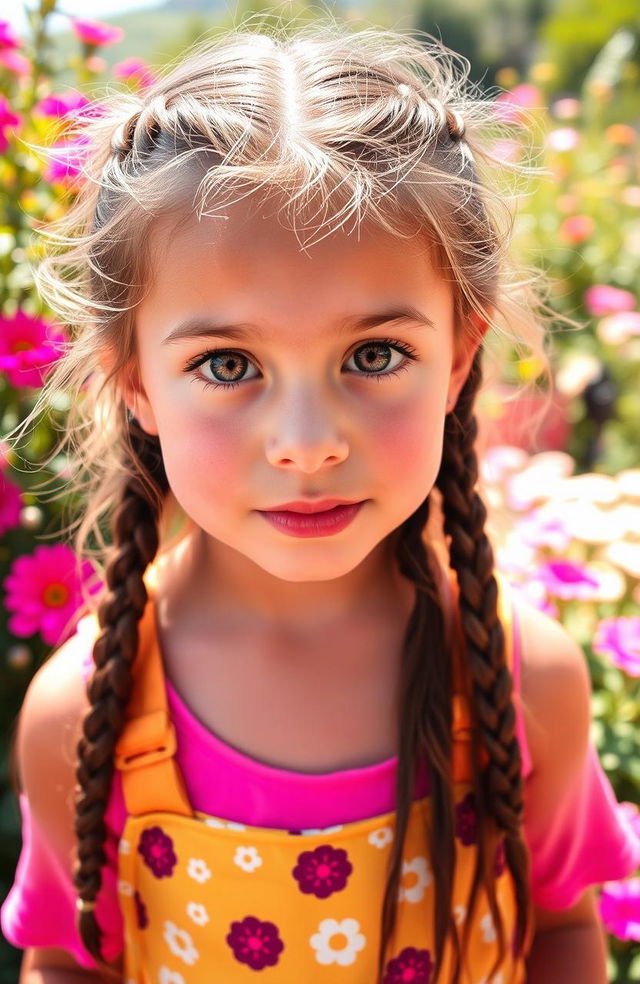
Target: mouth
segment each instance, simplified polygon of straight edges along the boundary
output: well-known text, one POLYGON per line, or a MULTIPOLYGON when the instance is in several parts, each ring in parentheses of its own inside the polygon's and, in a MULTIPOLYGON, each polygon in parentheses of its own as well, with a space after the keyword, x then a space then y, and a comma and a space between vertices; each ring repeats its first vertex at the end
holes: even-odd
POLYGON ((353 503, 340 503, 330 508, 305 512, 294 510, 290 508, 275 510, 260 511, 261 515, 277 529, 286 534, 299 537, 313 537, 335 535, 350 525, 360 511, 366 500, 353 503))

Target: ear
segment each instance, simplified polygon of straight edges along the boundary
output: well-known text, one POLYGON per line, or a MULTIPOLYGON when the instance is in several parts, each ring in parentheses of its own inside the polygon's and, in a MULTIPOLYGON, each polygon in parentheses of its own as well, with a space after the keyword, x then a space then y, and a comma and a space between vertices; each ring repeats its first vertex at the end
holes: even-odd
MULTIPOLYGON (((138 367, 132 364, 122 372, 119 382, 120 394, 125 404, 131 413, 136 419, 144 431, 151 435, 158 435, 158 429, 155 416, 140 377, 138 367)), ((113 365, 113 356, 104 350, 98 358, 105 374, 109 373, 113 365)))
POLYGON ((471 312, 468 317, 470 324, 457 336, 454 346, 454 353, 448 390, 448 398, 447 405, 450 409, 455 406, 460 392, 469 373, 475 354, 489 327, 489 323, 475 312, 471 312))

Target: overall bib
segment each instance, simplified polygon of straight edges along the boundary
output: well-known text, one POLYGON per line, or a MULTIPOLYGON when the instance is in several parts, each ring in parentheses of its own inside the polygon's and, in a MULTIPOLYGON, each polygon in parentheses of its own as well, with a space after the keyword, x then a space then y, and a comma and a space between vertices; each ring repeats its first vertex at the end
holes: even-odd
MULTIPOLYGON (((396 812, 318 830, 285 830, 245 825, 192 810, 174 755, 177 743, 167 706, 162 659, 157 640, 153 589, 139 625, 139 650, 133 670, 134 684, 126 725, 116 747, 116 767, 121 771, 128 818, 119 844, 118 889, 124 924, 124 981, 128 984, 336 984, 376 984, 382 902, 396 812)), ((433 864, 438 862, 428 856, 425 827, 431 809, 429 796, 413 800, 404 848, 396 927, 386 954, 382 984, 429 984, 433 976, 433 864)), ((454 917, 459 926, 467 919, 466 908, 476 849, 476 821, 470 759, 470 712, 458 644, 454 648, 453 757, 456 860, 454 882, 454 917)), ((513 886, 497 831, 491 842, 497 898, 505 930, 508 957, 491 980, 497 984, 524 984, 524 960, 514 961, 511 950, 516 915, 513 886)), ((497 937, 485 892, 481 888, 472 918, 468 956, 462 975, 463 984, 485 984, 497 952, 497 937)), ((508 665, 512 660, 511 615, 507 590, 497 575, 508 665)), ((448 943, 440 982, 448 984, 453 955, 448 943)))

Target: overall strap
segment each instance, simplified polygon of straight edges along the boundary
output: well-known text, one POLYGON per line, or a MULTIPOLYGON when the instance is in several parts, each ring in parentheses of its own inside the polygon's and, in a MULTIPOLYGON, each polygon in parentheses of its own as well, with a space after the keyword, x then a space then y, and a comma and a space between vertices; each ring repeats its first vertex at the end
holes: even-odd
MULTIPOLYGON (((466 642, 460 618, 458 605, 459 589, 455 571, 449 567, 448 575, 453 613, 452 624, 453 637, 451 641, 453 681, 452 734, 452 770, 454 782, 471 782, 473 777, 471 755, 472 730, 471 693, 469 674, 466 659, 466 642)), ((503 626, 504 634, 505 660, 510 672, 513 667, 513 654, 512 607, 508 583, 502 573, 494 569, 494 574, 498 589, 498 616, 503 626)), ((489 763, 489 755, 485 748, 480 748, 480 763, 483 768, 489 763)))
POLYGON ((133 689, 126 713, 126 722, 116 746, 115 766, 121 772, 123 791, 127 812, 136 815, 157 811, 193 816, 181 773, 175 759, 176 745, 175 731, 169 715, 162 659, 158 643, 155 619, 155 600, 151 589, 143 615, 138 625, 139 637, 138 651, 132 667, 133 689))

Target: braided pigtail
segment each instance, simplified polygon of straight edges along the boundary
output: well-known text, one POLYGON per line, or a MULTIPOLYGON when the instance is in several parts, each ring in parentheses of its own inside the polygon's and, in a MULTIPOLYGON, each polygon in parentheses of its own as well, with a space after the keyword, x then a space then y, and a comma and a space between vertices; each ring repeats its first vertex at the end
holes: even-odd
MULTIPOLYGON (((528 875, 529 861, 521 830, 523 815, 523 787, 520 750, 515 733, 516 718, 512 697, 512 677, 505 661, 503 628, 497 613, 497 584, 494 575, 493 551, 485 531, 486 509, 475 488, 478 477, 478 463, 475 449, 477 422, 473 410, 474 400, 482 378, 480 346, 453 412, 446 416, 442 461, 436 484, 441 493, 445 535, 450 537, 450 563, 458 578, 460 611, 473 687, 472 711, 474 716, 474 761, 476 804, 480 830, 486 830, 485 818, 492 817, 504 836, 505 857, 514 880, 517 908, 516 939, 513 944, 515 953, 520 954, 524 946, 529 915, 528 875), (487 767, 481 772, 479 760, 479 744, 485 748, 489 758, 487 767)), ((504 952, 504 931, 495 898, 493 871, 494 856, 486 856, 484 838, 479 837, 477 865, 471 895, 470 910, 474 904, 479 881, 484 878, 493 920, 498 932, 501 956, 504 952)))
POLYGON ((451 788, 452 675, 450 661, 442 656, 446 653, 443 612, 434 574, 437 564, 425 539, 424 532, 429 516, 430 500, 428 496, 421 505, 400 527, 396 553, 399 569, 416 587, 416 601, 410 617, 404 642, 399 692, 400 721, 399 736, 399 757, 396 788, 396 832, 392 847, 382 912, 379 976, 381 981, 386 949, 395 926, 404 845, 414 791, 419 754, 428 767, 432 805, 432 815, 426 832, 431 856, 439 858, 435 884, 435 966, 440 967, 447 937, 451 934, 454 943, 457 975, 460 959, 459 941, 452 915, 452 901, 455 867, 454 815, 451 788))
POLYGON ((138 624, 149 597, 142 576, 158 550, 158 517, 168 485, 157 438, 146 434, 134 419, 129 425, 133 477, 128 474, 112 518, 113 550, 106 567, 106 592, 98 609, 98 620, 103 632, 96 640, 93 653, 95 668, 87 687, 87 694, 91 705, 84 718, 78 749, 76 817, 75 829, 78 847, 78 858, 74 876, 79 914, 78 927, 83 943, 95 959, 104 963, 101 951, 102 932, 94 914, 94 906, 102 881, 101 870, 106 861, 104 846, 106 835, 104 816, 110 794, 114 770, 114 750, 125 721, 125 713, 132 687, 131 668, 138 648, 138 624))

